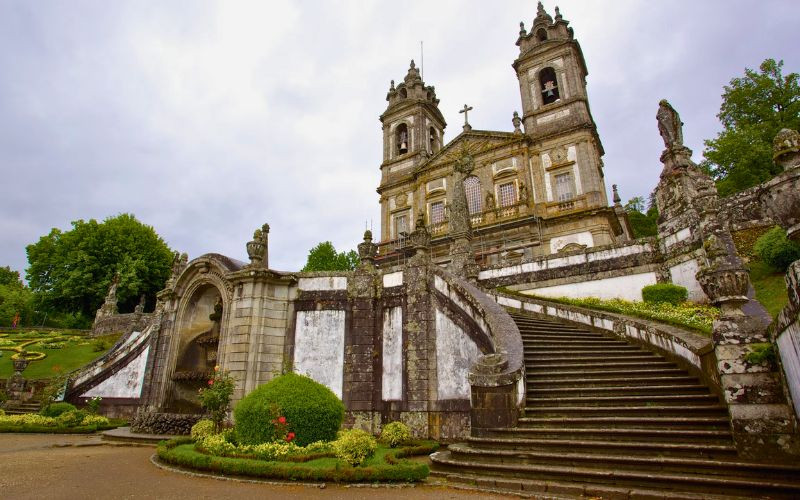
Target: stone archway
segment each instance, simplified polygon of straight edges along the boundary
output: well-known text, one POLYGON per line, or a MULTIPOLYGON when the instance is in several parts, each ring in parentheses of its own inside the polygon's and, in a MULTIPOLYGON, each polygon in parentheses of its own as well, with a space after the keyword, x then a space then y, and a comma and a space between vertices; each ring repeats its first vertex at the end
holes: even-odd
POLYGON ((165 409, 170 412, 179 413, 201 413, 198 396, 198 390, 206 386, 213 373, 214 367, 217 363, 221 321, 223 317, 223 294, 214 284, 205 283, 194 290, 182 309, 178 324, 177 353, 170 386, 166 400, 165 409))

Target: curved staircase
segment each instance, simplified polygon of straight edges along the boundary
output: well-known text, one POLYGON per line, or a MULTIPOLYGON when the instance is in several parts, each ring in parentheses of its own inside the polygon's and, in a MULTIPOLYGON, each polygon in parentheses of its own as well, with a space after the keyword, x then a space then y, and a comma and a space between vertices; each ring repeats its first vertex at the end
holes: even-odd
POLYGON ((748 462, 739 459, 731 437, 726 406, 697 377, 662 356, 618 338, 558 323, 512 313, 523 338, 527 381, 526 413, 515 428, 491 429, 432 455, 433 475, 457 483, 539 497, 554 498, 594 497, 598 498, 800 498, 800 466, 748 462))

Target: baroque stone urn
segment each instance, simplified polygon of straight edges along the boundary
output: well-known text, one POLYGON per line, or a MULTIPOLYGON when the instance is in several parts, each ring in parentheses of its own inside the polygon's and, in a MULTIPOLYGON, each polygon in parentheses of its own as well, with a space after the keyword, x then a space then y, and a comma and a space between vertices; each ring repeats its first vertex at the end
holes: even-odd
POLYGON ((773 158, 776 164, 783 168, 784 172, 767 182, 761 196, 761 202, 769 216, 787 230, 788 237, 796 242, 800 242, 800 133, 794 130, 784 129, 777 134, 773 143, 773 158))

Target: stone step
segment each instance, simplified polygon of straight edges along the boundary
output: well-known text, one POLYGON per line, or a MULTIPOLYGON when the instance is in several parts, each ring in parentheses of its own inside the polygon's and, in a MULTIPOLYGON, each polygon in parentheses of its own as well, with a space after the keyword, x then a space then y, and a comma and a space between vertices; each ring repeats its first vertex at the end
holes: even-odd
POLYGON ((750 495, 746 497, 727 495, 716 495, 705 492, 701 493, 649 489, 638 487, 619 487, 600 484, 590 484, 549 478, 536 480, 479 474, 465 474, 454 472, 434 470, 429 475, 437 480, 444 480, 449 486, 470 488, 516 496, 557 500, 568 499, 573 500, 577 498, 648 500, 658 499, 675 500, 738 500, 751 499, 750 495))
POLYGON ((731 434, 729 429, 662 429, 629 427, 619 428, 602 428, 584 429, 564 427, 547 427, 543 428, 527 427, 517 427, 515 428, 501 428, 485 430, 485 437, 490 437, 522 439, 552 439, 614 441, 662 443, 678 444, 683 443, 708 444, 720 444, 729 445, 731 441, 731 434))
POLYGON ((730 425, 727 416, 707 417, 623 417, 616 416, 612 417, 521 417, 518 422, 518 427, 567 427, 575 429, 584 428, 625 428, 629 427, 646 428, 666 428, 673 429, 677 428, 690 429, 711 429, 728 430, 730 425))
POLYGON ((539 363, 540 360, 532 359, 529 364, 526 356, 526 374, 530 370, 538 371, 545 371, 549 374, 554 374, 562 372, 586 371, 587 372, 614 369, 642 370, 649 369, 670 369, 675 368, 675 364, 671 362, 655 360, 650 362, 637 360, 618 361, 596 360, 589 362, 582 360, 572 360, 549 363, 539 363))
POLYGON ((612 349, 606 349, 604 350, 588 350, 558 351, 543 352, 526 350, 524 354, 524 359, 534 361, 542 361, 555 363, 589 361, 595 361, 599 359, 610 361, 631 361, 635 360, 644 361, 656 361, 663 360, 664 358, 649 352, 639 350, 633 351, 627 351, 612 349))
POLYGON ((586 407, 603 406, 617 406, 626 404, 681 405, 688 403, 712 403, 720 401, 717 395, 711 394, 673 394, 659 395, 624 395, 602 396, 578 396, 556 397, 526 397, 527 405, 570 406, 581 405, 586 407))
POLYGON ((621 369, 600 367, 596 368, 597 363, 589 365, 591 369, 585 369, 583 365, 574 365, 579 368, 568 369, 564 369, 554 372, 552 367, 548 367, 526 366, 526 373, 528 377, 535 380, 536 377, 581 378, 605 378, 622 376, 634 380, 640 377, 651 376, 687 376, 686 370, 678 368, 673 364, 667 363, 667 367, 650 367, 651 363, 639 368, 626 367, 621 369))
POLYGON ((727 416, 727 407, 719 404, 696 404, 692 405, 684 404, 677 404, 673 405, 650 405, 636 406, 632 405, 614 406, 548 406, 542 405, 525 407, 526 416, 539 416, 563 418, 580 416, 613 417, 617 416, 632 417, 640 417, 677 416, 681 417, 688 416, 727 416))
POLYGON ((486 436, 477 437, 473 436, 467 438, 467 443, 472 447, 483 449, 497 449, 520 450, 580 451, 586 453, 650 454, 714 457, 736 457, 736 449, 732 443, 708 443, 652 441, 645 438, 638 440, 588 439, 572 438, 524 437, 513 435, 508 437, 486 436))
POLYGON ((551 465, 547 464, 514 464, 466 461, 454 458, 448 450, 431 454, 431 461, 439 468, 459 473, 474 472, 481 475, 493 475, 512 478, 560 480, 593 484, 634 487, 662 488, 667 490, 688 491, 703 493, 740 495, 746 494, 779 498, 796 498, 800 493, 800 484, 795 481, 784 481, 751 477, 723 476, 694 473, 672 473, 664 471, 655 474, 648 471, 630 470, 622 470, 611 468, 551 465))
POLYGON ((611 338, 600 333, 581 330, 576 330, 568 328, 561 328, 557 327, 547 328, 539 328, 523 327, 518 329, 522 336, 551 335, 557 335, 566 338, 611 338))
POLYGON ((521 337, 524 343, 543 342, 562 344, 566 346, 584 343, 600 343, 608 345, 616 345, 619 341, 615 339, 600 336, 594 337, 571 337, 552 335, 527 335, 523 334, 521 337))
POLYGON ((523 338, 523 345, 526 350, 564 350, 609 349, 634 350, 642 351, 641 347, 629 344, 623 341, 607 340, 572 340, 568 341, 562 340, 551 340, 527 339, 523 338))
POLYGON ((561 387, 600 386, 640 386, 677 385, 681 384, 692 385, 698 383, 698 378, 693 376, 681 375, 655 376, 640 376, 633 378, 626 373, 615 377, 606 376, 584 377, 577 375, 564 377, 562 376, 551 376, 529 377, 527 384, 528 388, 535 388, 546 387, 555 389, 561 387))
POLYGON ((538 398, 574 396, 586 397, 599 396, 657 395, 694 393, 709 394, 708 387, 698 384, 686 384, 664 385, 610 386, 586 384, 578 384, 568 387, 561 386, 555 388, 535 381, 527 383, 527 396, 538 398))
POLYGON ((498 463, 521 464, 546 464, 551 465, 612 468, 616 470, 635 470, 652 473, 666 471, 671 473, 696 474, 724 477, 741 477, 787 481, 796 481, 800 474, 800 468, 796 465, 770 464, 743 461, 735 457, 727 459, 699 458, 680 456, 636 455, 625 455, 606 453, 583 453, 579 451, 553 453, 546 450, 510 450, 475 448, 466 444, 455 444, 448 447, 452 457, 456 459, 498 463))

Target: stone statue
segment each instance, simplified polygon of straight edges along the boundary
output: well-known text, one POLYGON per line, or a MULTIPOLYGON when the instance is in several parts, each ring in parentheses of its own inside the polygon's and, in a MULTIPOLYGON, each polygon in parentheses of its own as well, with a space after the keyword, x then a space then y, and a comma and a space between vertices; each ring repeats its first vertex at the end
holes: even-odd
POLYGON ((495 207, 495 198, 493 194, 494 193, 489 192, 486 194, 485 201, 485 209, 488 210, 493 210, 495 207))
POLYGON ((146 298, 144 294, 143 293, 140 297, 140 301, 139 302, 135 308, 134 312, 138 314, 140 314, 144 312, 144 310, 146 298))
POLYGON ((682 124, 678 112, 671 106, 667 100, 663 99, 659 103, 659 109, 656 116, 658 123, 658 128, 667 149, 670 149, 677 146, 683 146, 682 124))
POLYGON ((528 193, 526 185, 524 183, 520 182, 519 187, 519 198, 520 202, 527 202, 528 197, 528 193))
POLYGON ((270 228, 268 224, 264 223, 262 227, 255 230, 251 241, 246 244, 247 251, 251 262, 249 267, 255 267, 268 268, 268 236, 270 228))
POLYGON ((512 121, 512 123, 514 127, 514 133, 516 134, 520 134, 522 133, 521 129, 521 125, 522 121, 517 111, 514 111, 512 121))
POLYGON ((105 301, 106 300, 107 304, 112 302, 116 304, 117 300, 116 297, 116 293, 120 278, 119 272, 116 272, 112 279, 105 301))

